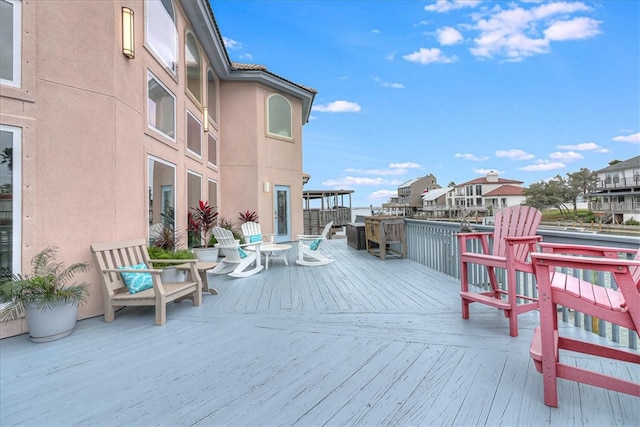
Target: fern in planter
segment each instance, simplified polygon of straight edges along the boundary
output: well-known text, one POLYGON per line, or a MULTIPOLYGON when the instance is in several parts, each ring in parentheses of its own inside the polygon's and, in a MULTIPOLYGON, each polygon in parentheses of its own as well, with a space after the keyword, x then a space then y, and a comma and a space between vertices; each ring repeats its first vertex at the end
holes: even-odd
POLYGON ((61 263, 55 262, 58 247, 48 246, 31 259, 32 275, 13 275, 3 281, 0 285, 0 301, 9 303, 0 313, 0 321, 15 320, 24 314, 28 305, 42 311, 52 308, 62 303, 71 303, 80 304, 86 302, 89 292, 89 285, 85 282, 70 284, 71 281, 76 274, 90 271, 88 263, 75 263, 67 267, 61 263))
POLYGON ((195 254, 191 251, 187 249, 177 250, 168 250, 161 247, 153 246, 148 248, 149 257, 151 258, 153 267, 156 268, 164 268, 168 267, 175 266, 175 263, 162 263, 161 261, 162 259, 169 260, 191 260, 196 259, 195 254))

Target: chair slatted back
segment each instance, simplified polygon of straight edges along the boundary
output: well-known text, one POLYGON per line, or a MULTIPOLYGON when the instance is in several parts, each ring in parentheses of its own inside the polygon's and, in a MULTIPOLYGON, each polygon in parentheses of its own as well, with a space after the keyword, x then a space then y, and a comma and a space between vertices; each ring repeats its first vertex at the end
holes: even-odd
POLYGON ((221 227, 215 227, 211 230, 214 236, 218 242, 220 251, 226 257, 228 261, 235 262, 240 262, 240 255, 238 250, 239 246, 238 242, 235 239, 233 233, 229 230, 225 229, 221 227))
MULTIPOLYGON (((506 237, 515 237, 534 236, 536 233, 542 218, 542 213, 533 207, 521 206, 508 207, 495 213, 495 226, 493 238, 493 242, 492 255, 501 256, 506 256, 507 245, 504 239, 506 237)), ((515 260, 523 262, 525 261, 529 251, 527 245, 517 245, 515 248, 515 260)))
POLYGON ((120 273, 116 272, 104 271, 121 267, 135 265, 140 263, 144 263, 150 266, 150 261, 146 246, 147 242, 143 239, 137 239, 135 240, 112 243, 96 244, 91 244, 91 249, 95 260, 101 272, 104 285, 108 294, 113 295, 122 292, 129 292, 121 277, 120 273))

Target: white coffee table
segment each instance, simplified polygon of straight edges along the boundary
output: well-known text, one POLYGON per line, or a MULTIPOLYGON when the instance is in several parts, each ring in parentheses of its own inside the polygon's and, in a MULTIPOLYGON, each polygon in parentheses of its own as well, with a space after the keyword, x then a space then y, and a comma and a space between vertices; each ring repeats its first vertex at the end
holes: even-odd
POLYGON ((260 244, 260 250, 265 256, 265 268, 268 269, 270 259, 282 259, 288 267, 288 252, 293 246, 286 244, 260 244))

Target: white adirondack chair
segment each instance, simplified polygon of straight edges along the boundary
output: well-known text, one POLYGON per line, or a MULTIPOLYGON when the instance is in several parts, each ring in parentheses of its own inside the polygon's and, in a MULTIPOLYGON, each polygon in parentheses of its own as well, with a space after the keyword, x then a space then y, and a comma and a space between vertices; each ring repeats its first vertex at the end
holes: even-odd
POLYGON ((333 220, 324 227, 322 234, 318 235, 298 235, 298 258, 296 261, 297 264, 305 266, 319 266, 329 264, 335 260, 320 251, 320 247, 323 241, 326 240, 328 234, 333 224, 333 220))
MULTIPOLYGON (((260 240, 264 244, 269 244, 274 243, 274 234, 263 234, 259 223, 250 221, 241 225, 241 230, 246 244, 250 244, 256 241, 260 240)), ((251 250, 255 250, 254 245, 246 246, 246 249, 251 250)))
POLYGON ((232 232, 226 229, 219 227, 214 227, 212 230, 213 234, 218 242, 220 253, 225 256, 219 260, 218 264, 211 272, 215 274, 227 274, 233 277, 247 277, 259 272, 265 267, 261 264, 260 247, 261 242, 256 242, 249 244, 240 244, 235 240, 232 232), (250 252, 245 251, 246 246, 251 246, 255 249, 250 252))

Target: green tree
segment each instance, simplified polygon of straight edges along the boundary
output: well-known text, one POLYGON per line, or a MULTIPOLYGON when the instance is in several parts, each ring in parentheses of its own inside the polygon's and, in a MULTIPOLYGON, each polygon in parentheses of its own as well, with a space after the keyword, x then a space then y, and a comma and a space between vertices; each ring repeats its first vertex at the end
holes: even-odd
POLYGON ((577 216, 577 200, 579 196, 585 196, 596 189, 598 180, 598 176, 596 172, 591 171, 587 168, 581 168, 579 171, 571 173, 567 173, 568 178, 566 182, 569 188, 568 191, 568 196, 570 197, 574 207, 574 216, 577 216))
POLYGON ((568 193, 565 180, 559 175, 548 181, 541 181, 531 184, 523 193, 526 198, 525 204, 534 207, 539 210, 543 210, 551 208, 557 208, 565 219, 569 210, 565 204, 570 197, 568 193))

